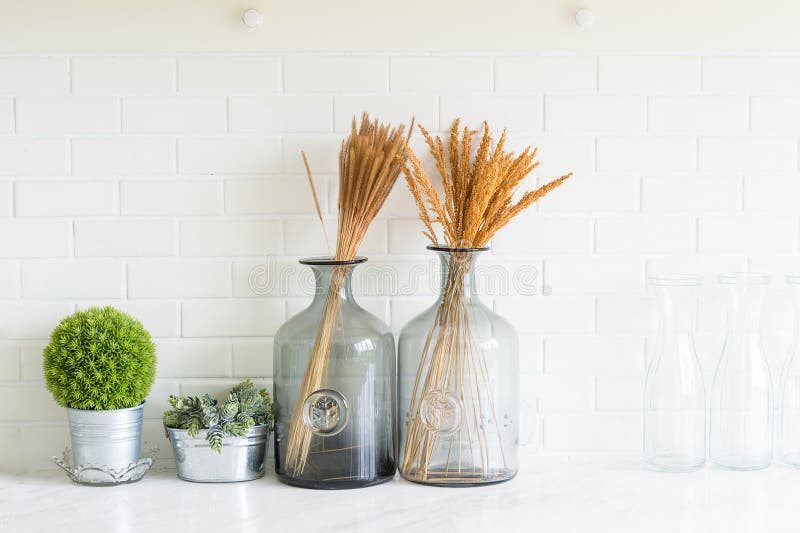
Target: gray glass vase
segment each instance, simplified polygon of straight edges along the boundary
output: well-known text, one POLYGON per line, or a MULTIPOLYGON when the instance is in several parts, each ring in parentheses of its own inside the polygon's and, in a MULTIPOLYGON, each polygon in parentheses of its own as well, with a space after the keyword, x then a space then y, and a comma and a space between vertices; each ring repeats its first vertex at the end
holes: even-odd
POLYGON ((356 265, 366 262, 366 257, 349 261, 335 261, 330 258, 311 258, 299 261, 313 270, 316 285, 315 294, 310 306, 287 321, 277 332, 274 343, 275 456, 277 478, 288 484, 319 489, 353 488, 367 486, 390 480, 396 472, 396 372, 394 339, 387 324, 355 303, 351 287, 351 273, 356 265))
POLYGON ((441 265, 441 291, 437 302, 403 327, 398 344, 398 369, 400 445, 399 469, 402 476, 414 482, 443 486, 464 486, 501 482, 512 478, 517 473, 519 356, 517 335, 512 325, 483 304, 475 290, 475 264, 480 253, 488 249, 455 249, 429 246, 439 257, 441 265))

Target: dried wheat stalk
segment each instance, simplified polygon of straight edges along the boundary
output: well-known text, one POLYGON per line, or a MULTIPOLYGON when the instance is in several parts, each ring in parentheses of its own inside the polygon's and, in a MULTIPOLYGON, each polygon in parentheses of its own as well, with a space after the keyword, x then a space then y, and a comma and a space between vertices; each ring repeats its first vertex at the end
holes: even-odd
POLYGON ((537 149, 527 147, 518 155, 505 151, 507 133, 505 129, 493 150, 488 122, 484 122, 481 138, 475 157, 471 159, 472 139, 476 132, 465 128, 460 131, 460 120, 456 120, 451 129, 447 148, 440 137, 433 137, 423 126, 419 126, 436 164, 437 170, 443 182, 444 198, 443 202, 418 158, 409 147, 408 163, 402 165, 408 186, 415 200, 425 229, 424 234, 436 245, 440 245, 432 224, 441 224, 445 246, 450 247, 484 247, 498 230, 505 226, 510 220, 568 179, 572 174, 566 174, 532 191, 527 191, 515 203, 513 198, 524 178, 538 166, 537 149))
POLYGON ((315 207, 324 237, 328 254, 331 254, 331 249, 327 231, 325 225, 320 206, 319 200, 307 156, 304 151, 301 150, 301 154, 304 165, 312 194, 315 207))
POLYGON ((504 130, 494 149, 488 123, 484 122, 479 145, 472 158, 472 138, 477 133, 466 128, 460 131, 460 121, 456 120, 452 127, 447 147, 440 137, 433 138, 421 125, 421 131, 433 157, 443 184, 443 202, 417 156, 408 148, 408 162, 402 165, 409 189, 416 202, 426 235, 434 245, 441 245, 433 226, 441 225, 444 246, 452 249, 448 274, 434 325, 426 340, 412 393, 406 437, 400 469, 408 479, 438 483, 471 483, 495 480, 499 470, 506 467, 506 457, 499 428, 496 435, 502 464, 493 464, 490 454, 490 440, 483 419, 496 419, 487 361, 470 330, 470 318, 464 295, 464 282, 470 271, 474 254, 456 249, 484 247, 496 233, 518 214, 568 179, 572 174, 567 174, 532 191, 525 192, 516 202, 514 197, 521 182, 538 165, 536 149, 528 147, 518 155, 505 150, 506 134, 504 130), (440 391, 454 391, 465 417, 457 433, 448 437, 431 430, 422 422, 422 400, 440 391), (448 445, 445 465, 432 465, 436 451, 448 445), (461 442, 469 441, 469 457, 462 457, 461 442), (453 446, 457 446, 457 457, 451 457, 453 446))
MULTIPOLYGON (((339 155, 339 185, 337 238, 334 259, 338 261, 348 261, 354 259, 371 222, 378 213, 398 178, 406 159, 408 138, 404 136, 405 126, 393 127, 371 120, 365 112, 359 124, 354 117, 350 134, 343 143, 339 155)), ((302 410, 303 404, 310 394, 322 388, 326 379, 331 343, 340 307, 340 292, 345 282, 350 266, 334 267, 323 314, 296 405, 293 412, 288 434, 285 465, 289 475, 300 476, 306 466, 313 435, 303 421, 302 410)))

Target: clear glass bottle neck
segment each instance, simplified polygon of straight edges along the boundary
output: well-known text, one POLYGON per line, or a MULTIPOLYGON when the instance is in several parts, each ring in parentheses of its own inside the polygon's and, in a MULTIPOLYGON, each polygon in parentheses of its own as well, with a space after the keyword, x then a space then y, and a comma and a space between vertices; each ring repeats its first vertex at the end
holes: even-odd
POLYGON ((440 298, 444 295, 447 290, 451 290, 455 287, 460 287, 460 291, 463 296, 475 302, 479 301, 476 286, 475 266, 477 262, 478 255, 485 250, 471 250, 461 251, 451 250, 447 251, 441 250, 435 250, 440 260, 440 268, 441 272, 440 283, 440 298))
POLYGON ((663 334, 692 334, 695 325, 698 287, 691 285, 679 285, 673 286, 666 285, 657 287, 656 292, 660 317, 660 326, 663 334))
POLYGON ((763 300, 765 295, 766 287, 761 285, 743 283, 728 285, 728 305, 727 328, 730 333, 754 335, 759 335, 763 300))
POLYGON ((313 272, 315 280, 315 290, 313 303, 324 303, 328 298, 333 284, 333 294, 335 294, 342 300, 353 300, 353 296, 351 283, 353 270, 357 265, 350 264, 346 265, 334 265, 313 264, 309 265, 313 272))
POLYGON ((788 286, 792 301, 794 309, 796 313, 800 313, 800 283, 790 283, 786 285, 788 286))
POLYGON ((792 281, 787 284, 790 292, 793 308, 793 340, 792 353, 796 353, 800 347, 800 277, 798 277, 797 281, 792 281))

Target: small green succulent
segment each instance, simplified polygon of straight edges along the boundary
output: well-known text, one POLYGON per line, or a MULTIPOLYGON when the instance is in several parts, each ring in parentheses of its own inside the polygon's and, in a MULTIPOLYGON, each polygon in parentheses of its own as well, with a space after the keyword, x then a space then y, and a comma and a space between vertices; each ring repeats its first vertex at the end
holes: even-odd
POLYGON ((196 437, 201 429, 207 429, 207 439, 212 450, 218 453, 222 453, 223 437, 244 437, 248 429, 256 425, 270 424, 274 421, 273 403, 266 389, 257 390, 254 384, 249 380, 245 380, 231 389, 226 400, 221 404, 207 393, 201 397, 191 396, 180 397, 171 395, 168 400, 173 409, 164 412, 163 419, 164 425, 169 428, 185 429, 191 437, 196 437))
POLYGON ((109 410, 136 407, 145 400, 155 379, 156 364, 155 345, 146 329, 135 318, 112 307, 94 307, 71 314, 63 319, 51 334, 50 341, 44 350, 44 375, 47 387, 53 395, 57 403, 65 407, 92 410, 109 410))

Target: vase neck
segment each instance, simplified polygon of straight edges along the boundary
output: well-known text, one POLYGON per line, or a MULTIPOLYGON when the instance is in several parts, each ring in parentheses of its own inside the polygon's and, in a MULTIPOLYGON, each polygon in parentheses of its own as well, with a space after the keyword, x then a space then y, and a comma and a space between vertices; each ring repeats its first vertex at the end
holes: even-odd
POLYGON ((693 331, 696 317, 697 286, 658 286, 656 292, 662 333, 674 335, 689 335, 693 331))
POLYGON ((654 372, 656 368, 676 370, 683 368, 693 368, 696 361, 696 351, 694 347, 694 333, 697 305, 698 290, 702 283, 702 277, 695 274, 659 274, 648 277, 648 283, 655 288, 659 313, 659 327, 657 340, 658 352, 658 362, 663 356, 670 359, 661 362, 662 366, 651 366, 654 372))
POLYGON ((786 282, 790 292, 793 305, 793 353, 800 347, 800 274, 794 273, 786 275, 786 282))
POLYGON ((760 323, 762 306, 766 287, 754 285, 730 285, 729 290, 727 326, 729 334, 758 336, 760 331, 760 323))
POLYGON ((441 273, 440 298, 447 292, 453 290, 457 291, 465 298, 473 302, 478 302, 479 298, 477 293, 475 279, 475 266, 478 255, 485 250, 434 250, 440 258, 441 273))
POLYGON ((334 296, 344 301, 353 301, 353 296, 351 283, 352 277, 352 272, 356 265, 327 265, 313 264, 309 265, 313 272, 315 280, 315 289, 313 303, 319 303, 323 304, 329 297, 334 296))

